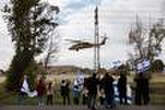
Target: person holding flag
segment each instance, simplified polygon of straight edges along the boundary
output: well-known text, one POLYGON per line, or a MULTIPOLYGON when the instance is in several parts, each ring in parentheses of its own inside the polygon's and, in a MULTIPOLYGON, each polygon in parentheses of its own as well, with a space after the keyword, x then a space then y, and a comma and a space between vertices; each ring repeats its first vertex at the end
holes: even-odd
POLYGON ((21 105, 24 104, 25 96, 27 96, 29 91, 30 91, 28 83, 28 79, 26 74, 25 76, 24 74, 23 81, 19 94, 19 102, 21 105))

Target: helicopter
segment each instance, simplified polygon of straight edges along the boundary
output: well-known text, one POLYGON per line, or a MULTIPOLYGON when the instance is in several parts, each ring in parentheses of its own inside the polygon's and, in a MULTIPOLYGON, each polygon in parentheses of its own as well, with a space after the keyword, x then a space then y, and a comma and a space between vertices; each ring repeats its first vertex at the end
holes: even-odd
POLYGON ((98 47, 104 45, 105 45, 107 38, 108 37, 104 37, 102 41, 100 42, 102 43, 95 44, 97 43, 92 43, 79 40, 74 40, 68 39, 68 41, 71 41, 72 43, 76 43, 72 45, 69 49, 70 50, 79 52, 78 51, 80 50, 89 48, 98 47))

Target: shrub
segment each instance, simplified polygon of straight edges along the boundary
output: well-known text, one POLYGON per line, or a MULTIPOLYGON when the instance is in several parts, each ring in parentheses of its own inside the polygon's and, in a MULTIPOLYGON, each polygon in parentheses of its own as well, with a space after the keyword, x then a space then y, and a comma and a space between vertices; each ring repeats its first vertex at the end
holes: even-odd
POLYGON ((153 62, 151 68, 153 72, 162 72, 164 68, 164 64, 162 60, 158 59, 154 61, 153 62))

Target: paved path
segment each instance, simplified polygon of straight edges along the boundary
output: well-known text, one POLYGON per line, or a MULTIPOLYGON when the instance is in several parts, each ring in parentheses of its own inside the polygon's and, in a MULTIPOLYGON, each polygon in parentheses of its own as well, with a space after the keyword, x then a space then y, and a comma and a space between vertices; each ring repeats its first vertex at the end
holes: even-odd
MULTIPOLYGON (((71 107, 73 106, 51 106, 53 107, 48 106, 50 107, 46 106, 42 107, 32 106, 2 106, 1 105, 0 110, 89 110, 87 107, 83 106, 77 106, 71 107)), ((165 106, 117 106, 116 108, 110 109, 108 110, 165 110, 165 106)), ((98 107, 97 110, 107 110, 109 109, 105 109, 104 107, 98 107)))

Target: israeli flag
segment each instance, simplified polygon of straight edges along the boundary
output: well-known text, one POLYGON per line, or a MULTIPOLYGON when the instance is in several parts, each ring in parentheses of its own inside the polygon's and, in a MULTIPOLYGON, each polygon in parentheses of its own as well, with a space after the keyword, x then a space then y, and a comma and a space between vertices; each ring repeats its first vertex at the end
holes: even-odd
POLYGON ((122 64, 120 60, 114 60, 113 62, 112 60, 111 67, 113 68, 117 68, 121 66, 122 64))
POLYGON ((38 94, 36 90, 35 90, 31 92, 28 92, 28 96, 32 98, 33 97, 37 96, 37 94, 38 94))
POLYGON ((118 85, 118 80, 116 80, 113 82, 114 94, 114 99, 115 103, 119 103, 120 101, 119 97, 119 93, 117 83, 118 85))
POLYGON ((36 90, 31 92, 29 88, 29 86, 27 80, 28 79, 24 79, 23 84, 21 89, 21 93, 22 92, 26 93, 29 97, 33 97, 37 96, 37 91, 36 90))
POLYGON ((145 71, 149 70, 151 65, 149 60, 145 59, 142 61, 143 62, 138 63, 136 68, 137 72, 138 73, 145 72, 145 71))
POLYGON ((74 85, 78 85, 81 89, 83 89, 84 81, 85 78, 84 73, 79 71, 78 73, 77 71, 77 75, 74 82, 74 85))
MULTIPOLYGON (((114 92, 114 102, 118 104, 120 103, 119 92, 117 85, 118 84, 118 80, 116 80, 113 82, 114 92)), ((127 84, 127 102, 128 104, 132 104, 133 102, 132 92, 131 88, 129 84, 127 84)))
POLYGON ((30 91, 29 86, 27 80, 28 79, 24 79, 23 84, 21 90, 21 92, 28 93, 30 91))

